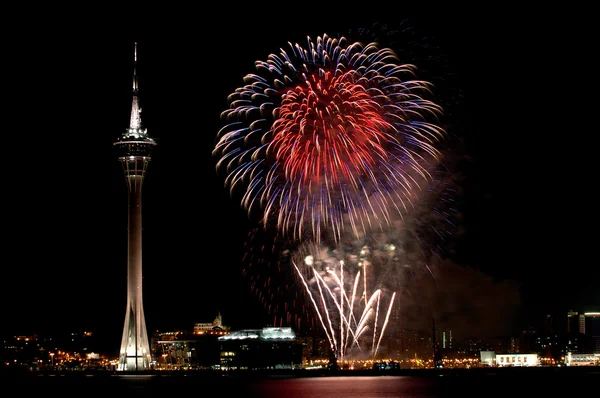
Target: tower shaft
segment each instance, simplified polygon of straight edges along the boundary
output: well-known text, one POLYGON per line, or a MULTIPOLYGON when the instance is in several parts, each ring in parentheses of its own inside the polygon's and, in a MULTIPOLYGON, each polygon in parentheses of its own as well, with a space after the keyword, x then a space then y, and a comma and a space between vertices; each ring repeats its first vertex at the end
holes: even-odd
MULTIPOLYGON (((131 175, 126 177, 128 185, 128 252, 127 275, 127 305, 119 358, 119 370, 131 371, 149 370, 151 357, 143 307, 142 270, 142 191, 143 175, 131 175)), ((136 159, 125 162, 124 166, 129 166, 134 163, 148 164, 146 159, 136 159)))

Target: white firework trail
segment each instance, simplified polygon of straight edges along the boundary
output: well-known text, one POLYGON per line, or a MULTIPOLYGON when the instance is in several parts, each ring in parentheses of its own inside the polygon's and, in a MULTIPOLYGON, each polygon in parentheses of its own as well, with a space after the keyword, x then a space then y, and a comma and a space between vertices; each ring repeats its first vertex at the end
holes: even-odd
MULTIPOLYGON (((391 296, 385 317, 380 316, 380 306, 385 297, 384 291, 376 286, 369 286, 369 282, 375 279, 369 277, 367 266, 369 261, 359 261, 354 264, 358 266, 356 272, 352 273, 352 267, 345 267, 345 260, 336 260, 332 262, 330 256, 322 258, 309 255, 304 257, 303 265, 296 261, 291 261, 304 287, 329 341, 331 348, 341 361, 355 350, 362 352, 366 349, 365 342, 370 342, 370 356, 374 359, 377 355, 395 302, 396 292, 391 296), (383 318, 384 322, 380 324, 383 318)), ((364 259, 365 251, 360 253, 364 259)), ((355 259, 362 257, 350 256, 355 259)))

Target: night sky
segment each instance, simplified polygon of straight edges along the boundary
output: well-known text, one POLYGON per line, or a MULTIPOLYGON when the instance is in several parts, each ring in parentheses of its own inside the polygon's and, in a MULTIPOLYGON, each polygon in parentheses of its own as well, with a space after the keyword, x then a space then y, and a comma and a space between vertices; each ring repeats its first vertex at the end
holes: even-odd
MULTIPOLYGON (((262 326, 270 322, 240 276, 243 245, 252 222, 224 187, 211 154, 228 94, 241 85, 243 76, 254 71, 253 62, 287 45, 287 40, 305 44, 305 36, 344 34, 356 28, 384 24, 391 28, 414 26, 419 40, 432 46, 448 66, 428 70, 450 103, 449 127, 460 143, 460 196, 456 202, 461 222, 447 255, 446 304, 436 311, 452 325, 450 313, 459 313, 465 290, 469 299, 499 307, 516 300, 518 311, 506 320, 518 329, 533 324, 545 314, 600 310, 597 246, 596 149, 598 79, 594 69, 595 44, 585 18, 568 12, 540 14, 505 11, 465 14, 456 10, 432 15, 391 10, 339 17, 306 18, 306 14, 244 15, 241 11, 233 15, 217 13, 215 28, 189 17, 179 25, 174 19, 156 20, 137 29, 112 30, 99 24, 52 24, 42 18, 8 40, 4 51, 5 80, 3 114, 3 264, 0 308, 3 334, 49 333, 89 329, 98 333, 109 348, 120 344, 126 301, 126 240, 127 200, 124 177, 112 145, 130 124, 133 39, 137 40, 142 124, 157 141, 143 188, 144 304, 149 331, 192 327, 194 322, 211 322, 220 311, 225 324, 238 328, 262 326), (451 77, 438 74, 451 70, 451 77)), ((482 324, 486 315, 474 314, 482 324)))

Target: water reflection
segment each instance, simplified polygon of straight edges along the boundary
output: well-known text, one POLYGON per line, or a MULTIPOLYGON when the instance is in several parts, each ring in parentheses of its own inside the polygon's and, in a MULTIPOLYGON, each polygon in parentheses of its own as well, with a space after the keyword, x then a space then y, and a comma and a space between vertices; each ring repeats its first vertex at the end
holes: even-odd
POLYGON ((273 397, 302 398, 306 397, 351 398, 358 397, 362 398, 409 397, 415 398, 426 397, 435 397, 439 390, 438 380, 418 378, 406 376, 365 376, 363 377, 333 377, 288 379, 264 381, 250 385, 248 393, 254 397, 273 397))
POLYGON ((120 396, 164 397, 185 391, 186 395, 193 398, 208 395, 215 396, 253 398, 302 398, 306 397, 341 398, 389 398, 394 397, 427 398, 458 397, 462 398, 500 396, 507 398, 528 397, 557 397, 586 396, 600 385, 600 367, 585 368, 486 369, 420 373, 416 375, 329 375, 313 376, 285 374, 267 374, 248 372, 233 374, 196 374, 189 372, 161 373, 150 375, 132 375, 101 373, 90 375, 73 372, 62 374, 49 374, 30 372, 1 375, 0 381, 7 391, 17 392, 22 396, 34 396, 59 395, 63 398, 74 396, 80 398, 89 394, 96 396, 120 396))

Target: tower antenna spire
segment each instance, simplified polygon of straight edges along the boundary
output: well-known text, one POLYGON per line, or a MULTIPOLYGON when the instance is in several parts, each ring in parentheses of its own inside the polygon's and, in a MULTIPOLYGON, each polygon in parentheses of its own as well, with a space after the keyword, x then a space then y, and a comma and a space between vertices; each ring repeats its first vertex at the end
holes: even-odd
POLYGON ((133 73, 133 95, 137 95, 138 90, 137 71, 137 42, 134 42, 134 54, 133 73))
POLYGON ((137 72, 137 42, 134 42, 134 51, 133 74, 132 108, 131 109, 130 126, 128 130, 129 135, 133 137, 139 138, 147 136, 147 130, 142 128, 141 114, 142 110, 140 106, 138 95, 139 86, 137 72))

